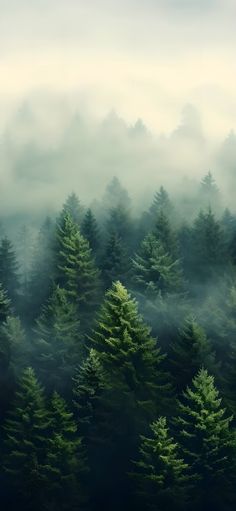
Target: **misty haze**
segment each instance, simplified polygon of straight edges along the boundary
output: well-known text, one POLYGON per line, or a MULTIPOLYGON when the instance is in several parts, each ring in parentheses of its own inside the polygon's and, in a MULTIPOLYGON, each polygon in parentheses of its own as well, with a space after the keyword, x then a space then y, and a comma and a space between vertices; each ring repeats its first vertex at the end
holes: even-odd
POLYGON ((71 0, 0 1, 0 329, 0 507, 5 511, 235 511, 236 501, 236 137, 235 29, 236 7, 235 0, 102 0, 96 3, 71 0))

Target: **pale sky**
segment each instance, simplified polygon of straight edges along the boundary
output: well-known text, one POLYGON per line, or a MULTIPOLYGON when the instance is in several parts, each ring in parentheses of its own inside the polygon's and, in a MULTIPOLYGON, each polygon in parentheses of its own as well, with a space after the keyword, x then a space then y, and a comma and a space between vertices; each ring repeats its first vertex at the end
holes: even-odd
POLYGON ((153 129, 160 133, 170 131, 178 124, 184 103, 192 103, 201 111, 203 127, 209 134, 226 135, 229 130, 236 127, 236 0, 0 0, 0 103, 42 89, 57 93, 64 93, 69 97, 79 97, 95 114, 103 115, 113 108, 130 123, 140 116, 153 129))

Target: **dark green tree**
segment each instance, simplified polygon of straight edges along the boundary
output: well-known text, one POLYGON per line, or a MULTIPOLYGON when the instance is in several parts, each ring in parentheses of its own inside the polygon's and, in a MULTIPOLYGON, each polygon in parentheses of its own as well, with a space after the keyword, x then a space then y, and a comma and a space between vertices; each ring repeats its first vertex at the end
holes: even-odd
POLYGON ((0 285, 0 325, 5 322, 8 316, 9 314, 10 316, 11 307, 11 303, 8 297, 7 298, 7 294, 3 288, 1 282, 0 285))
POLYGON ((141 444, 139 450, 139 461, 135 462, 136 470, 132 475, 136 484, 136 490, 138 495, 141 499, 144 509, 167 511, 173 509, 178 510, 183 509, 187 499, 188 487, 187 465, 181 457, 179 446, 170 435, 169 429, 165 417, 161 417, 150 425, 151 433, 151 437, 141 436, 141 444))
POLYGON ((81 445, 81 439, 72 413, 68 409, 67 405, 63 398, 55 391, 50 402, 48 415, 49 419, 49 426, 48 441, 45 459, 44 469, 44 473, 47 483, 47 489, 45 490, 44 497, 45 508, 51 511, 62 510, 73 510, 80 509, 85 502, 84 476, 87 469, 84 450, 81 445))
POLYGON ((161 364, 163 359, 156 341, 150 334, 150 330, 144 323, 139 315, 136 301, 132 299, 127 290, 120 282, 116 282, 106 294, 106 298, 97 321, 97 327, 91 339, 102 365, 108 376, 110 385, 109 402, 112 408, 109 424, 111 441, 110 456, 110 464, 108 460, 107 474, 111 495, 120 487, 120 498, 126 498, 127 482, 125 475, 130 468, 130 460, 134 457, 138 442, 139 434, 145 431, 150 421, 165 408, 166 411, 169 404, 169 386, 166 382, 166 376, 161 364))
POLYGON ((86 328, 91 321, 91 317, 97 307, 100 283, 99 278, 99 272, 97 268, 88 242, 80 233, 70 216, 66 215, 64 219, 64 225, 62 229, 59 225, 57 233, 58 246, 57 249, 57 283, 65 288, 72 303, 76 304, 78 312, 78 316, 81 322, 81 327, 86 328))
POLYGON ((229 258, 227 258, 224 234, 219 223, 210 209, 205 213, 201 211, 194 223, 193 232, 192 255, 192 275, 194 279, 203 282, 219 276, 226 269, 229 258))
POLYGON ((46 433, 48 426, 48 419, 44 400, 43 391, 37 380, 33 369, 29 368, 24 371, 20 380, 13 407, 5 424, 5 456, 3 468, 7 478, 9 493, 10 509, 14 509, 10 505, 30 511, 33 509, 39 510, 43 509, 42 504, 46 480, 43 471, 44 460, 47 446, 46 433))
POLYGON ((77 318, 76 306, 68 300, 66 291, 57 286, 49 300, 43 308, 40 316, 36 322, 35 332, 34 351, 33 355, 40 379, 45 385, 49 393, 54 390, 66 395, 70 391, 71 385, 71 378, 74 372, 76 366, 81 358, 83 349, 82 347, 79 322, 77 318))
POLYGON ((12 244, 10 240, 6 237, 1 240, 0 249, 0 281, 3 287, 7 292, 9 297, 14 305, 15 305, 17 301, 17 297, 19 289, 18 272, 18 264, 16 259, 16 255, 12 244))
POLYGON ((134 282, 138 290, 147 297, 152 299, 157 297, 160 293, 164 294, 170 292, 179 292, 183 286, 182 274, 178 260, 173 260, 160 241, 153 234, 149 234, 143 241, 139 253, 134 257, 133 264, 134 282))
POLYGON ((192 387, 187 388, 179 405, 180 413, 176 421, 179 431, 179 441, 182 447, 183 456, 189 467, 189 474, 194 482, 194 487, 191 492, 191 509, 200 509, 204 511, 228 509, 234 492, 233 487, 235 483, 235 450, 236 446, 235 433, 231 428, 232 417, 227 416, 226 411, 222 406, 218 391, 214 384, 214 377, 209 375, 205 369, 201 369, 193 380, 192 387))
POLYGON ((101 264, 102 268, 102 275, 106 290, 111 286, 113 282, 119 280, 126 284, 127 280, 128 280, 131 268, 131 264, 126 250, 123 244, 121 239, 115 231, 111 231, 110 235, 107 241, 101 264))
POLYGON ((168 218, 166 214, 162 210, 157 216, 155 222, 153 232, 154 235, 157 239, 162 245, 165 250, 173 257, 177 257, 178 253, 177 241, 175 233, 173 232, 168 218))
POLYGON ((68 215, 72 218, 73 222, 78 226, 81 224, 83 217, 84 209, 80 202, 80 201, 77 195, 73 192, 68 197, 66 201, 63 206, 62 210, 59 217, 59 223, 64 222, 64 218, 67 214, 68 215))
POLYGON ((89 245, 93 252, 96 254, 98 250, 99 246, 99 231, 96 219, 94 215, 93 214, 91 209, 88 209, 82 223, 81 232, 84 237, 89 243, 89 245))
POLYGON ((54 259, 55 231, 55 227, 51 219, 47 217, 42 226, 39 232, 38 237, 33 250, 33 256, 29 278, 27 309, 25 312, 27 319, 31 318, 33 320, 39 316, 41 307, 48 299, 51 293, 53 279, 55 274, 54 259))
POLYGON ((217 373, 217 365, 210 341, 208 340, 204 331, 193 316, 191 316, 186 319, 182 328, 180 329, 178 337, 174 340, 170 347, 170 351, 169 355, 171 371, 175 381, 175 386, 178 392, 183 391, 186 387, 186 386, 191 384, 192 380, 198 371, 204 366, 212 373, 217 373))
POLYGON ((155 193, 153 202, 150 209, 150 212, 154 220, 155 221, 157 217, 161 212, 166 216, 167 216, 169 219, 173 212, 173 206, 170 200, 169 196, 167 192, 163 186, 161 186, 158 192, 155 193))

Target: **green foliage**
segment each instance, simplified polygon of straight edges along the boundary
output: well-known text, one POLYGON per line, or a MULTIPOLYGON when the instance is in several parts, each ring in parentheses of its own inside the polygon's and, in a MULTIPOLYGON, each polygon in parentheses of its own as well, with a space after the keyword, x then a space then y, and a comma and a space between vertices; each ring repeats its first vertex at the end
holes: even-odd
POLYGON ((94 311, 97 305, 99 292, 99 273, 92 256, 88 241, 81 235, 77 227, 73 222, 70 216, 66 215, 64 218, 64 227, 58 226, 57 235, 58 244, 57 261, 57 282, 65 288, 72 303, 76 304, 78 311, 78 316, 82 326, 86 325, 91 319, 91 315, 94 311))
POLYGON ((26 510, 36 509, 40 511, 42 505, 43 495, 46 483, 43 468, 45 453, 47 447, 46 432, 48 425, 48 419, 43 395, 43 391, 37 380, 33 369, 29 368, 23 372, 16 395, 14 405, 5 424, 5 448, 4 469, 10 488, 16 492, 15 495, 18 499, 18 505, 23 501, 26 510))
POLYGON ((77 434, 77 427, 72 414, 68 409, 66 403, 57 392, 54 392, 51 400, 48 414, 49 422, 49 434, 44 466, 44 473, 47 483, 47 487, 44 495, 44 499, 47 509, 53 510, 62 509, 60 510, 77 509, 80 505, 84 503, 83 486, 83 480, 85 471, 87 470, 85 456, 81 444, 81 439, 77 434))
POLYGON ((155 193, 154 198, 152 205, 150 209, 150 213, 155 221, 157 217, 162 212, 165 216, 170 217, 173 212, 173 207, 169 198, 169 196, 166 190, 165 190, 163 186, 161 186, 158 192, 155 193))
POLYGON ((187 464, 181 459, 179 446, 170 435, 165 416, 161 417, 150 425, 152 435, 149 437, 141 436, 141 444, 139 450, 139 461, 135 462, 136 468, 136 472, 132 474, 138 487, 138 494, 141 498, 144 505, 144 509, 158 510, 183 509, 188 491, 188 487, 187 464))
POLYGON ((60 212, 59 223, 63 224, 65 216, 69 215, 74 223, 79 226, 81 223, 83 216, 84 209, 81 205, 79 199, 75 193, 73 191, 68 197, 64 205, 63 206, 61 213, 60 212))
POLYGON ((104 254, 102 260, 102 273, 105 286, 105 289, 109 289, 114 281, 121 280, 125 284, 128 278, 130 270, 130 263, 127 252, 123 244, 121 239, 115 231, 112 231, 109 237, 106 245, 104 254))
POLYGON ((170 355, 169 353, 171 367, 171 371, 175 381, 175 385, 178 391, 184 390, 187 385, 190 385, 193 378, 203 365, 211 372, 217 372, 217 365, 215 359, 215 354, 213 353, 211 345, 203 329, 199 326, 194 317, 188 317, 185 321, 183 326, 179 333, 178 337, 174 340, 170 348, 170 355))
POLYGON ((3 288, 1 282, 0 284, 0 324, 1 324, 6 321, 7 318, 10 313, 11 303, 7 296, 7 294, 5 290, 3 288))
POLYGON ((99 246, 99 231, 96 219, 94 215, 93 214, 91 209, 88 209, 82 223, 81 232, 84 237, 89 243, 89 246, 95 254, 98 250, 99 246))
POLYGON ((12 244, 10 240, 6 237, 1 240, 0 249, 0 282, 7 293, 11 301, 15 305, 17 301, 17 295, 19 287, 18 276, 18 264, 16 259, 16 255, 12 244))
POLYGON ((133 261, 134 282, 138 290, 139 291, 149 298, 154 299, 160 294, 164 294, 170 292, 176 292, 180 291, 183 284, 182 274, 178 260, 173 260, 171 256, 167 253, 162 244, 153 234, 149 234, 143 241, 139 252, 135 257, 133 261))
POLYGON ((179 431, 179 440, 182 447, 184 458, 189 467, 189 473, 194 483, 194 489, 191 494, 193 509, 199 509, 204 510, 215 509, 220 510, 225 505, 230 502, 235 476, 235 453, 236 443, 235 434, 231 427, 232 417, 228 417, 225 410, 222 406, 218 391, 214 385, 214 377, 209 375, 206 370, 201 369, 193 380, 192 387, 187 388, 179 405, 180 409, 180 414, 176 421, 179 431))
POLYGON ((82 351, 80 330, 79 323, 76 312, 76 306, 68 300, 66 291, 57 286, 54 290, 52 296, 43 308, 40 316, 36 322, 35 332, 36 336, 35 341, 35 346, 34 359, 41 381, 46 385, 49 392, 56 390, 64 394, 71 388, 71 378, 78 360, 80 360, 82 351))

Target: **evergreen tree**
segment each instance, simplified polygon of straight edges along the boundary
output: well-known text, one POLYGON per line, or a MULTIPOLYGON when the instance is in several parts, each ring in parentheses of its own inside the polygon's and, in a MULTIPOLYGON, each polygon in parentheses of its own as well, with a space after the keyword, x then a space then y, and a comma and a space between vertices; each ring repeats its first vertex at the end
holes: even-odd
POLYGON ((139 254, 136 255, 133 261, 134 281, 139 291, 149 298, 156 298, 160 293, 177 292, 181 290, 182 284, 182 272, 181 272, 178 260, 173 260, 169 254, 166 251, 160 241, 159 242, 153 234, 148 234, 142 243, 139 254))
POLYGON ((189 386, 193 378, 203 365, 211 372, 217 373, 217 365, 215 359, 215 354, 213 353, 211 345, 203 329, 199 326, 194 317, 188 317, 185 321, 183 327, 179 332, 178 337, 173 342, 170 348, 170 355, 169 353, 170 360, 171 372, 175 381, 175 386, 179 392, 184 390, 188 384, 189 386))
POLYGON ((211 172, 209 171, 204 177, 201 182, 200 193, 200 198, 202 199, 203 205, 204 207, 208 207, 215 208, 220 205, 219 204, 219 191, 211 172))
POLYGON ((48 414, 49 420, 49 433, 48 442, 45 459, 44 473, 47 483, 47 488, 44 494, 45 507, 51 511, 59 509, 62 510, 73 510, 80 509, 85 499, 83 484, 84 474, 86 469, 85 456, 81 444, 81 439, 77 434, 77 427, 72 414, 68 409, 65 400, 56 392, 54 392, 51 400, 48 414))
POLYGON ((91 320, 91 316, 96 308, 98 301, 100 281, 99 283, 99 273, 96 267, 88 242, 80 233, 70 216, 66 215, 64 219, 64 227, 58 227, 57 237, 58 241, 57 258, 57 265, 58 273, 56 281, 65 288, 72 303, 77 304, 78 314, 82 328, 86 328, 91 320))
POLYGON ((95 216, 93 214, 91 210, 92 209, 88 209, 84 218, 83 221, 82 225, 81 232, 84 237, 89 243, 89 246, 95 254, 98 250, 99 246, 99 232, 98 227, 95 216))
POLYGON ((35 332, 36 336, 34 345, 34 359, 41 381, 46 385, 48 392, 56 390, 64 394, 70 391, 71 383, 71 378, 75 368, 82 355, 82 350, 79 323, 76 312, 76 306, 68 301, 66 291, 57 286, 54 290, 52 295, 47 303, 43 308, 40 316, 36 322, 35 332))
POLYGON ((5 322, 8 316, 9 314, 10 316, 10 311, 11 303, 7 296, 7 294, 3 288, 1 282, 0 284, 0 325, 5 322))
POLYGON ((169 198, 169 196, 167 192, 163 186, 161 186, 158 192, 155 193, 154 198, 152 205, 150 209, 150 212, 154 220, 155 221, 157 217, 160 213, 163 213, 166 217, 170 218, 171 215, 173 211, 173 207, 169 198))
POLYGON ((187 390, 183 394, 183 398, 180 403, 180 414, 176 421, 179 431, 179 439, 182 446, 184 458, 190 468, 189 473, 194 483, 194 488, 191 493, 192 509, 198 509, 209 511, 209 509, 220 510, 228 507, 232 496, 232 486, 235 482, 235 451, 236 445, 235 434, 231 427, 232 417, 228 417, 224 408, 222 408, 218 390, 214 387, 214 377, 209 375, 206 370, 202 369, 195 377, 191 388, 187 386, 187 390))
POLYGON ((131 201, 127 191, 125 188, 123 188, 118 178, 114 177, 108 185, 105 192, 103 200, 103 203, 105 210, 110 210, 111 208, 115 208, 119 206, 125 209, 129 209, 130 207, 131 201))
POLYGON ((127 247, 131 247, 129 246, 132 245, 132 225, 130 215, 128 210, 124 209, 124 207, 120 205, 116 207, 112 207, 109 212, 109 217, 107 223, 107 229, 108 235, 115 232, 117 236, 121 239, 123 244, 127 247))
POLYGON ((105 372, 94 349, 91 349, 88 356, 83 363, 78 369, 73 380, 73 386, 75 417, 79 432, 82 437, 82 444, 85 448, 88 459, 89 470, 87 485, 92 507, 99 507, 98 503, 103 501, 103 496, 106 492, 106 468, 110 459, 110 453, 111 443, 109 427, 110 417, 110 410, 107 397, 109 386, 105 372))
POLYGON ((69 215, 74 223, 78 226, 80 225, 83 217, 84 208, 82 207, 78 197, 77 196, 73 191, 68 197, 63 207, 59 217, 59 223, 64 223, 64 219, 66 215, 69 215))
POLYGON ((176 237, 171 228, 168 218, 164 213, 163 211, 159 211, 161 212, 157 215, 154 227, 153 234, 162 245, 165 250, 173 257, 177 257, 178 251, 177 246, 177 242, 176 237))
POLYGON ((33 256, 29 278, 29 294, 27 306, 27 311, 25 311, 25 315, 27 315, 27 320, 29 317, 33 319, 39 316, 41 307, 48 299, 51 293, 52 283, 55 271, 54 264, 54 252, 53 250, 55 242, 55 226, 49 217, 47 217, 42 226, 39 232, 36 244, 34 245, 33 256))
POLYGON ((14 252, 13 246, 10 240, 6 236, 1 240, 0 249, 0 281, 3 287, 7 292, 9 297, 15 306, 17 299, 17 294, 19 287, 18 277, 17 273, 18 269, 18 265, 16 259, 15 250, 14 252))
POLYGON ((207 213, 201 212, 195 221, 193 231, 192 258, 192 276, 202 282, 204 282, 218 276, 226 266, 228 261, 227 261, 225 249, 225 241, 224 234, 219 224, 210 208, 207 213))
POLYGON ((125 475, 130 468, 130 461, 134 456, 138 441, 139 434, 145 431, 149 422, 165 407, 166 410, 169 397, 169 387, 166 383, 166 377, 161 366, 163 358, 157 345, 156 340, 151 337, 150 330, 143 322, 138 313, 136 302, 130 296, 128 292, 120 282, 116 282, 106 294, 106 298, 98 319, 97 327, 91 340, 95 348, 99 358, 108 376, 110 385, 109 400, 112 411, 109 424, 111 439, 110 457, 108 461, 107 474, 111 495, 120 487, 120 505, 123 498, 127 498, 127 482, 125 475))
POLYGON ((139 450, 139 460, 135 464, 137 468, 137 472, 131 475, 135 478, 137 488, 137 492, 140 497, 145 509, 165 511, 183 509, 186 503, 186 499, 188 487, 188 478, 186 474, 187 465, 180 456, 178 444, 173 439, 170 435, 165 416, 160 418, 151 424, 150 427, 152 433, 151 437, 141 436, 141 444, 139 450))
POLYGON ((111 286, 114 281, 119 280, 125 283, 127 282, 130 270, 130 264, 128 256, 122 241, 116 232, 112 231, 108 239, 104 254, 102 260, 102 275, 106 290, 111 286))
POLYGON ((5 424, 5 451, 4 470, 7 477, 9 492, 9 500, 12 505, 18 508, 22 505, 22 509, 31 511, 32 509, 41 510, 42 508, 43 493, 45 488, 45 478, 43 472, 43 468, 46 446, 47 448, 46 433, 48 425, 48 419, 45 407, 43 391, 36 378, 34 371, 28 367, 23 373, 16 396, 14 405, 5 424))

